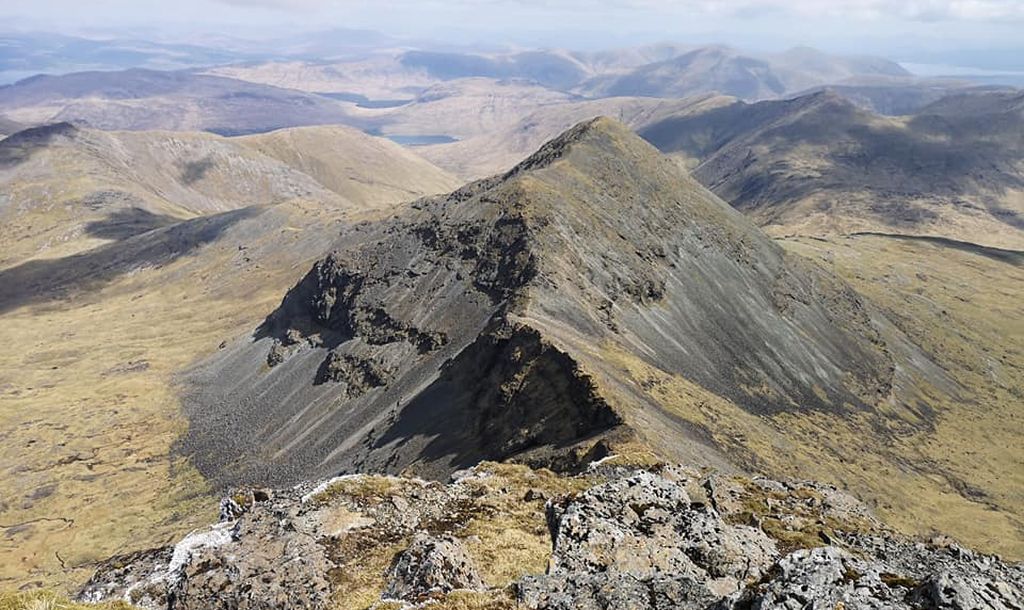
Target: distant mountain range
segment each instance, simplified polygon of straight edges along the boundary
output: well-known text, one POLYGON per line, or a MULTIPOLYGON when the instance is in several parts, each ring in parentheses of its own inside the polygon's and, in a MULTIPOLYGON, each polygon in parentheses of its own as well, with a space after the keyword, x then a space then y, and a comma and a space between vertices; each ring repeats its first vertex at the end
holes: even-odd
POLYGON ((738 102, 695 116, 665 119, 642 128, 639 133, 666 152, 678 153, 695 160, 694 175, 709 188, 774 231, 806 233, 876 231, 942 236, 990 245, 1022 249, 1024 222, 1024 92, 949 95, 903 118, 881 117, 859 108, 837 94, 826 92, 786 101, 749 104, 738 102))
POLYGON ((80 72, 59 76, 36 76, 0 88, 0 112, 19 122, 27 124, 67 121, 99 129, 120 130, 166 129, 171 130, 201 130, 226 135, 264 132, 287 127, 320 124, 340 124, 350 122, 350 115, 335 101, 308 93, 213 76, 177 71, 131 70, 110 72, 80 72))
POLYGON ((840 82, 857 77, 910 77, 910 73, 893 62, 875 58, 847 58, 828 55, 812 49, 799 48, 774 56, 757 57, 725 47, 705 47, 662 61, 644 65, 622 74, 598 76, 578 88, 591 97, 637 96, 668 98, 685 97, 700 93, 715 92, 750 100, 781 97, 813 86, 840 82))
POLYGON ((298 36, 288 36, 269 41, 252 41, 239 38, 206 39, 203 43, 165 42, 113 35, 90 38, 62 35, 43 32, 0 32, 0 85, 41 73, 60 74, 72 72, 101 70, 108 71, 133 68, 172 70, 200 66, 279 59, 321 59, 396 44, 395 39, 378 33, 364 30, 337 29, 298 36))
POLYGON ((674 155, 695 177, 718 195, 748 213, 774 234, 798 233, 816 235, 870 231, 939 236, 1002 247, 1024 248, 1020 230, 1024 224, 1024 119, 1021 91, 982 89, 950 93, 907 116, 893 117, 878 115, 829 90, 785 100, 750 103, 714 95, 675 100, 620 98, 563 104, 541 108, 507 130, 449 144, 426 147, 421 152, 441 166, 466 177, 479 177, 508 168, 515 158, 573 122, 599 113, 619 117, 664 152, 674 155))

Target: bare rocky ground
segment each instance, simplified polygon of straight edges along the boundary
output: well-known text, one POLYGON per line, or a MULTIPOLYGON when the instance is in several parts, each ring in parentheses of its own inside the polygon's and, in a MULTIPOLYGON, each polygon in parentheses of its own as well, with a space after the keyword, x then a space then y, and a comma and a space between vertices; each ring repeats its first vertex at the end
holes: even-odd
POLYGON ((144 608, 325 608, 376 607, 591 609, 680 608, 730 610, 757 608, 1016 609, 1024 605, 1024 566, 967 550, 946 538, 917 542, 889 531, 857 500, 829 485, 723 476, 665 464, 644 467, 616 465, 613 457, 575 477, 488 463, 455 474, 449 484, 412 479, 357 475, 281 490, 243 489, 222 500, 220 523, 193 533, 175 545, 113 558, 103 564, 79 595, 86 602, 122 599, 144 608), (527 531, 543 542, 522 557, 523 542, 500 537, 481 522, 505 530, 527 531), (493 568, 507 552, 516 567, 501 575, 493 568))

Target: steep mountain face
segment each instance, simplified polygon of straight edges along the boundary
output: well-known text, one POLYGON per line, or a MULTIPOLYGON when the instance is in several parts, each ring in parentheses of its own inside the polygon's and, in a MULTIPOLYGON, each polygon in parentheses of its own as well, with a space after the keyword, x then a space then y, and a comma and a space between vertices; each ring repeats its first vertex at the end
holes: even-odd
POLYGON ((1021 93, 970 93, 948 97, 908 117, 882 117, 860 109, 835 94, 824 92, 790 100, 749 105, 741 102, 702 114, 667 119, 642 128, 639 133, 662 150, 696 160, 695 178, 774 232, 819 234, 874 231, 947 237, 998 247, 1020 248, 1024 243, 1024 130, 1021 93))
POLYGON ((335 253, 315 266, 248 343, 224 351, 192 372, 189 413, 192 423, 183 447, 206 473, 220 480, 291 482, 313 474, 351 470, 416 471, 436 477, 485 458, 520 458, 555 464, 569 459, 553 451, 624 426, 666 455, 725 467, 725 452, 700 425, 674 411, 654 389, 659 382, 623 376, 623 368, 647 368, 687 379, 694 395, 716 396, 753 418, 788 412, 854 413, 868 411, 892 392, 894 359, 864 302, 846 286, 808 263, 785 254, 736 211, 699 186, 621 124, 601 118, 581 124, 552 141, 507 174, 469 185, 446 197, 423 200, 397 220, 352 228, 338 243, 335 253))
MULTIPOLYGON (((420 200, 394 219, 343 227, 331 254, 311 268, 249 339, 229 345, 185 374, 183 389, 190 430, 177 446, 208 477, 222 484, 253 482, 283 484, 347 471, 406 472, 438 479, 483 459, 505 459, 570 471, 610 453, 642 455, 719 468, 819 477, 856 491, 906 529, 946 531, 1015 556, 1021 552, 1019 501, 1001 481, 1015 480, 1013 458, 975 448, 981 440, 957 440, 949 435, 965 417, 1006 413, 1014 385, 960 374, 961 360, 953 352, 967 339, 932 341, 895 309, 882 311, 829 272, 781 249, 744 216, 685 175, 678 165, 613 120, 587 121, 548 143, 509 172, 465 186, 448 196, 420 200), (987 481, 969 474, 978 467, 997 474, 987 481), (976 388, 995 397, 978 402, 970 398, 976 388)), ((955 334, 964 323, 952 295, 936 295, 955 334)), ((1012 352, 998 348, 981 367, 1016 366, 1012 352)), ((899 286, 912 280, 896 269, 899 286)), ((1000 267, 992 278, 1017 270, 1000 267)), ((990 326, 978 318, 977 333, 990 326)))
POLYGON ((0 88, 0 111, 15 121, 31 124, 66 121, 101 129, 148 130, 163 129, 208 131, 228 135, 263 132, 292 126, 346 123, 348 118, 344 108, 335 101, 307 93, 216 76, 179 72, 132 69, 112 72, 81 72, 58 76, 35 76, 0 88))
POLYGON ((1010 249, 1024 248, 1020 230, 1024 201, 1021 135, 1024 131, 1019 91, 952 88, 941 87, 937 92, 921 84, 913 115, 881 117, 862 106, 904 104, 898 89, 879 87, 857 103, 865 88, 845 87, 842 96, 828 89, 788 100, 750 104, 729 97, 708 95, 672 101, 649 98, 612 98, 542 107, 502 132, 420 149, 430 160, 463 177, 476 177, 511 167, 515 160, 572 123, 599 113, 615 116, 690 170, 701 183, 747 214, 772 235, 802 234, 819 236, 870 231, 945 238, 1010 249), (884 101, 888 90, 895 100, 884 101))

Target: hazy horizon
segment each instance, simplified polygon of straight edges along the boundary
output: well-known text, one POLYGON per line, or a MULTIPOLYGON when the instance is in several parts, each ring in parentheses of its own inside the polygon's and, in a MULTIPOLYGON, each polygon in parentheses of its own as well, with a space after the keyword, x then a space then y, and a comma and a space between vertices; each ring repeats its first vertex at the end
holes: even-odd
POLYGON ((442 41, 453 46, 538 46, 589 50, 664 42, 691 44, 725 44, 752 51, 774 51, 805 45, 836 53, 884 56, 898 61, 1007 70, 1024 68, 1019 31, 1024 25, 1024 0, 921 0, 896 4, 877 0, 843 0, 826 4, 811 1, 745 0, 668 2, 659 0, 616 0, 590 4, 577 0, 488 0, 484 2, 389 2, 306 0, 182 0, 171 5, 111 0, 100 0, 85 7, 69 0, 44 0, 1 7, 2 31, 41 32, 90 37, 124 37, 218 46, 231 39, 257 41, 338 29, 365 29, 405 39, 442 41))

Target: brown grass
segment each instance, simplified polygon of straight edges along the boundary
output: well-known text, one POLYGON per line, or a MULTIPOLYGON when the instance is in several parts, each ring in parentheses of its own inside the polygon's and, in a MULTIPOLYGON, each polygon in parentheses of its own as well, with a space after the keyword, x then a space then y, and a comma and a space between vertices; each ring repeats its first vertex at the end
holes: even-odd
POLYGON ((73 602, 65 597, 51 591, 38 590, 29 592, 0 592, 0 610, 132 610, 133 606, 123 602, 114 602, 99 604, 82 604, 73 602))
POLYGON ((123 551, 168 543, 215 518, 216 502, 203 478, 188 462, 172 457, 172 445, 186 427, 174 382, 175 375, 200 355, 215 351, 220 342, 249 331, 262 313, 272 310, 291 277, 248 269, 237 279, 251 286, 231 297, 215 296, 199 281, 177 281, 175 270, 189 263, 184 259, 162 269, 130 275, 101 290, 73 295, 73 299, 5 313, 0 324, 0 342, 15 348, 0 351, 0 429, 6 434, 0 446, 0 524, 6 526, 0 535, 0 587, 36 583, 75 586, 88 578, 96 561, 123 551))
POLYGON ((549 498, 580 492, 595 484, 595 479, 561 477, 548 470, 532 470, 524 466, 494 463, 487 463, 481 466, 492 477, 471 480, 470 484, 481 486, 484 493, 479 503, 488 510, 479 512, 468 523, 460 535, 476 538, 468 546, 469 553, 480 570, 485 583, 492 587, 504 588, 525 574, 542 574, 546 569, 551 551, 551 538, 547 528, 544 500, 523 501, 529 489, 538 490, 549 498))

